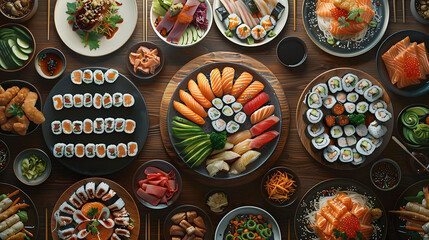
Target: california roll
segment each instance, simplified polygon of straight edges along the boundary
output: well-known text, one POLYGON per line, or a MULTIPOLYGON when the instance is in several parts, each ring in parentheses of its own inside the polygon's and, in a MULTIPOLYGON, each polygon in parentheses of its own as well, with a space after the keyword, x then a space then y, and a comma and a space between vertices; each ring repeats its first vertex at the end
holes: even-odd
POLYGON ((373 153, 376 147, 375 146, 371 141, 370 139, 363 137, 365 138, 362 138, 357 142, 356 147, 357 152, 365 156, 367 156, 373 153))
POLYGON ((227 30, 233 31, 234 30, 242 23, 242 21, 240 17, 233 13, 234 14, 230 14, 225 20, 224 18, 224 24, 227 30))
POLYGON ((93 132, 97 134, 102 134, 104 131, 104 119, 102 118, 96 118, 94 121, 93 128, 93 132))
POLYGON ((381 108, 381 109, 376 110, 375 115, 376 119, 381 122, 386 122, 390 120, 392 116, 392 115, 388 110, 384 109, 381 108))
POLYGON ((124 131, 125 123, 125 119, 121 118, 116 118, 115 121, 115 131, 118 132, 122 132, 124 131))
POLYGON ((108 145, 107 147, 107 151, 106 154, 109 159, 115 159, 117 156, 117 149, 116 145, 110 144, 112 145, 108 145))
POLYGON ((323 112, 319 109, 310 109, 312 108, 308 109, 306 113, 306 117, 308 121, 309 122, 314 124, 320 122, 322 120, 323 116, 323 112))
POLYGON ((221 114, 216 108, 212 107, 210 109, 209 107, 208 114, 208 115, 211 120, 215 120, 219 118, 220 118, 221 114))
POLYGON ((118 71, 114 69, 108 69, 105 73, 104 78, 105 76, 105 81, 109 83, 114 83, 117 79, 119 75, 118 71))
POLYGON ((218 119, 212 122, 212 124, 213 128, 217 131, 220 132, 225 130, 226 128, 226 123, 225 121, 221 119, 218 119))
POLYGON ((235 113, 239 112, 243 109, 243 105, 241 103, 235 102, 231 105, 231 106, 235 113))
POLYGON ((67 144, 64 149, 64 156, 68 158, 72 158, 74 155, 74 144, 67 144))
POLYGON ((379 100, 372 102, 369 107, 369 109, 370 113, 374 114, 378 109, 387 109, 387 103, 382 100, 379 100))
POLYGON ((335 126, 331 128, 330 133, 333 138, 339 138, 343 136, 343 129, 339 126, 335 126))
POLYGON ((337 100, 332 95, 328 95, 324 100, 323 98, 323 106, 328 109, 330 109, 336 104, 337 100))
POLYGON ((63 100, 63 104, 65 108, 72 108, 73 106, 73 95, 71 94, 64 94, 63 100))
POLYGON ((212 100, 212 104, 218 109, 219 109, 219 110, 223 108, 223 103, 222 99, 218 98, 216 98, 212 100))
POLYGON ((103 130, 107 133, 112 133, 115 129, 115 119, 110 117, 108 118, 106 118, 104 122, 105 129, 103 130))
POLYGON ((342 148, 340 153, 340 157, 339 158, 341 162, 352 162, 353 160, 353 156, 352 149, 350 148, 342 148))
POLYGON ((81 134, 83 132, 82 125, 82 121, 73 121, 73 130, 72 130, 74 134, 81 134))
POLYGON ((320 150, 326 147, 330 144, 330 139, 329 137, 325 132, 317 137, 313 138, 311 142, 312 142, 313 147, 318 150, 320 150))
POLYGON ((350 92, 352 93, 347 94, 347 101, 354 103, 358 101, 359 97, 360 96, 356 93, 354 92, 350 92))
POLYGON ((102 103, 104 108, 108 108, 112 107, 113 103, 112 97, 109 93, 105 93, 103 96, 103 103, 102 103))
POLYGON ((228 122, 226 128, 227 132, 231 134, 232 134, 236 132, 240 129, 240 125, 234 121, 232 121, 232 120, 228 122))
POLYGON ((383 95, 383 91, 379 86, 375 85, 373 85, 373 86, 369 88, 365 91, 363 95, 367 101, 372 102, 373 102, 378 99, 383 95))
POLYGON ((366 90, 372 86, 372 82, 366 79, 361 79, 357 84, 355 88, 355 90, 358 94, 363 95, 366 90))
POLYGON ((350 114, 354 113, 356 108, 356 105, 355 104, 351 102, 348 102, 344 104, 345 111, 350 114))
POLYGON ((53 134, 56 135, 60 135, 62 132, 62 128, 61 124, 62 125, 60 121, 56 120, 52 122, 51 123, 51 129, 53 134))
POLYGON ((247 117, 245 113, 243 112, 238 112, 234 117, 234 121, 240 124, 242 124, 246 121, 247 117))
POLYGON ((319 93, 312 91, 314 92, 310 92, 307 96, 306 102, 308 107, 311 108, 320 108, 322 106, 323 102, 321 97, 319 93))
POLYGON ((357 76, 353 74, 350 73, 345 75, 344 76, 342 79, 342 86, 344 91, 349 92, 353 91, 354 90, 356 85, 359 80, 357 76))
POLYGON ((340 153, 340 149, 337 147, 333 145, 331 145, 324 149, 323 154, 324 158, 329 162, 335 162, 339 157, 340 153))
POLYGON ((53 155, 58 158, 59 158, 63 157, 64 153, 65 145, 64 143, 56 143, 53 148, 53 155))
POLYGON ((88 108, 91 107, 92 107, 93 102, 92 98, 92 94, 88 93, 85 93, 84 96, 84 106, 88 108))
POLYGON ((77 94, 73 95, 73 106, 77 108, 81 108, 83 105, 83 95, 81 94, 77 94))
POLYGON ((347 137, 350 136, 354 135, 356 131, 355 127, 353 125, 349 124, 349 125, 344 126, 344 133, 347 137))
POLYGON ((357 105, 356 110, 358 113, 362 113, 362 114, 367 112, 368 110, 368 103, 366 102, 359 102, 357 105))
POLYGON ((354 165, 358 165, 362 164, 365 160, 365 156, 362 156, 359 152, 358 153, 356 149, 352 149, 353 155, 353 160, 352 164, 354 165))
POLYGON ((229 106, 224 106, 222 110, 223 115, 228 116, 228 117, 233 115, 234 113, 233 109, 229 106))
POLYGON ((336 100, 341 103, 345 103, 347 100, 347 95, 345 93, 341 92, 336 95, 336 100))
POLYGON ((307 127, 307 131, 312 138, 316 137, 323 133, 325 130, 325 128, 322 123, 318 122, 320 123, 313 124, 309 124, 307 127))
POLYGON ((341 91, 342 91, 341 78, 340 78, 337 76, 336 76, 329 79, 327 84, 331 93, 335 93, 341 91))

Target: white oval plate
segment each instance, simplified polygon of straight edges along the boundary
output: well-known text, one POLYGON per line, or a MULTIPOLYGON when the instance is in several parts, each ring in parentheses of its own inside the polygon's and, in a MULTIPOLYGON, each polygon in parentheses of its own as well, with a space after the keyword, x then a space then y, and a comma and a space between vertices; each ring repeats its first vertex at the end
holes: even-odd
POLYGON ((125 44, 131 36, 137 23, 138 14, 137 9, 137 5, 135 0, 129 0, 123 1, 123 5, 119 7, 118 14, 125 20, 120 24, 118 24, 118 30, 111 40, 103 36, 103 37, 99 39, 99 48, 94 50, 90 50, 89 46, 84 46, 80 37, 72 28, 72 24, 69 24, 67 20, 68 14, 66 13, 67 9, 67 2, 72 2, 76 0, 57 0, 54 12, 54 23, 59 36, 62 40, 70 49, 79 54, 90 57, 97 57, 109 54, 117 50, 125 44))
POLYGON ((153 5, 151 5, 150 16, 150 26, 151 24, 153 30, 159 38, 169 45, 176 47, 183 48, 195 45, 205 38, 209 31, 210 31, 213 21, 213 16, 212 7, 209 1, 205 0, 205 2, 207 6, 207 11, 208 27, 203 36, 198 40, 197 41, 187 45, 181 45, 174 43, 169 42, 166 40, 167 38, 163 36, 157 31, 155 26, 154 25, 155 20, 159 17, 159 14, 153 11, 153 5))
MULTIPOLYGON (((285 8, 282 18, 279 20, 273 30, 273 31, 276 35, 273 37, 266 37, 263 41, 249 45, 246 42, 239 39, 234 35, 233 37, 227 37, 225 33, 227 29, 226 28, 222 22, 218 17, 214 17, 217 27, 224 37, 234 43, 241 46, 248 47, 255 47, 263 45, 271 41, 277 37, 283 29, 285 27, 288 17, 289 12, 288 1, 286 0, 278 0, 285 8)), ((218 8, 222 6, 220 0, 214 0, 213 7, 213 13, 218 8)))

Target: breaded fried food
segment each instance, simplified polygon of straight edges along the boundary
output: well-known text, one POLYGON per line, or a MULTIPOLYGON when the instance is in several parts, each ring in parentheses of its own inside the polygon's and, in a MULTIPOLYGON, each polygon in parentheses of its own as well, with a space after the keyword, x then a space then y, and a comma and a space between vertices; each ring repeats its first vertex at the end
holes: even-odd
POLYGON ((5 106, 0 106, 0 125, 1 125, 7 122, 7 118, 5 112, 5 106))
POLYGON ((16 96, 20 89, 16 86, 12 86, 14 87, 9 88, 4 92, 0 94, 0 106, 4 106, 6 105, 16 96))
POLYGON ((13 132, 13 125, 17 122, 19 121, 14 117, 13 118, 9 118, 6 123, 5 123, 1 125, 1 129, 6 132, 13 132))
POLYGON ((18 134, 23 136, 26 135, 28 127, 29 127, 30 122, 26 116, 24 114, 22 117, 16 116, 15 117, 17 120, 17 122, 13 124, 13 131, 18 134))
POLYGON ((13 114, 9 112, 9 110, 11 107, 11 105, 16 104, 16 107, 21 107, 24 102, 25 99, 27 95, 30 91, 29 89, 24 87, 25 88, 22 88, 12 100, 7 104, 5 113, 7 117, 11 117, 12 115, 13 114))
POLYGON ((37 102, 38 96, 35 92, 29 92, 26 97, 22 106, 24 112, 30 121, 34 122, 36 124, 40 124, 44 122, 45 120, 45 118, 42 112, 38 110, 35 106, 36 102, 37 102))
POLYGON ((0 85, 0 94, 4 93, 5 92, 4 88, 0 85))

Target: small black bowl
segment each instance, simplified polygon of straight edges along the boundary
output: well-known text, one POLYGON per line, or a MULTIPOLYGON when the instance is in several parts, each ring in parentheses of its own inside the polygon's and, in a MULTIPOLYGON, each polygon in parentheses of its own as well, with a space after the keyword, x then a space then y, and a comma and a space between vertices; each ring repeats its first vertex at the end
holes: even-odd
POLYGON ((160 47, 153 43, 151 42, 143 41, 135 44, 130 48, 126 55, 126 61, 127 67, 130 73, 135 77, 142 80, 147 80, 152 78, 158 75, 162 69, 164 65, 164 56, 162 51, 160 47), (158 49, 158 55, 160 58, 160 64, 156 69, 154 74, 146 74, 141 72, 137 70, 137 72, 134 72, 134 66, 130 63, 129 56, 132 52, 136 52, 139 48, 141 45, 150 49, 158 49))
POLYGON ((205 196, 205 203, 206 207, 210 210, 211 213, 218 215, 224 215, 222 214, 226 213, 230 206, 230 200, 229 196, 227 192, 221 189, 211 189, 205 196), (226 196, 228 204, 226 207, 225 206, 221 212, 213 212, 211 209, 207 204, 207 202, 210 196, 211 196, 216 193, 224 193, 226 196))
POLYGON ((297 67, 303 64, 307 58, 308 52, 307 46, 303 40, 297 37, 288 37, 281 39, 278 44, 276 50, 277 57, 278 59, 284 66, 292 68, 297 67), (281 54, 282 54, 286 54, 284 52, 280 53, 282 52, 280 51, 287 51, 287 54, 291 54, 292 55, 294 53, 293 48, 298 47, 301 46, 303 51, 302 58, 296 63, 286 63, 283 59, 282 61, 281 54))
POLYGON ((420 0, 411 0, 410 3, 410 9, 413 16, 416 20, 417 21, 423 24, 429 25, 429 19, 425 18, 418 13, 417 8, 417 2, 422 1, 420 0))
POLYGON ((0 173, 2 173, 7 167, 10 161, 10 152, 9 148, 6 143, 2 140, 0 138, 0 149, 1 151, 3 147, 6 154, 6 156, 4 160, 5 161, 4 164, 0 162, 0 173), (2 165, 4 166, 1 166, 2 165))
POLYGON ((429 149, 429 146, 425 147, 417 147, 409 143, 404 136, 403 132, 403 128, 405 127, 401 120, 401 117, 403 113, 405 113, 406 110, 412 107, 423 107, 429 109, 429 106, 422 104, 411 104, 413 105, 409 105, 402 109, 400 113, 398 115, 396 121, 396 127, 397 135, 398 135, 401 142, 406 144, 409 147, 418 150, 424 150, 429 149))
POLYGON ((298 198, 299 197, 300 185, 300 181, 297 174, 291 169, 283 166, 279 166, 271 169, 263 176, 261 184, 261 192, 264 199, 267 202, 271 205, 275 207, 285 207, 289 206, 295 202, 298 198), (286 172, 293 176, 293 178, 295 181, 297 186, 295 192, 287 201, 282 204, 276 202, 270 199, 269 199, 267 191, 265 189, 265 183, 269 176, 273 175, 276 171, 286 172))

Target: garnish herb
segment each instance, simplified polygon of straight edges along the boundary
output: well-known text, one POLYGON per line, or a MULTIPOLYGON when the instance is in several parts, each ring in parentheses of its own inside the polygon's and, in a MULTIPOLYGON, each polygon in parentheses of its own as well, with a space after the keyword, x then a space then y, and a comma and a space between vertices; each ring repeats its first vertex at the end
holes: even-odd
POLYGON ((354 9, 348 12, 348 14, 347 18, 343 16, 339 18, 338 19, 339 23, 339 28, 348 27, 350 26, 350 23, 347 21, 354 21, 357 23, 361 23, 363 22, 363 18, 360 17, 360 14, 366 11, 364 10, 366 9, 358 8, 356 9, 354 9))
POLYGON ((24 116, 24 112, 22 108, 23 107, 17 107, 19 106, 15 103, 16 104, 11 104, 9 110, 8 108, 8 113, 9 113, 13 116, 17 116, 21 118, 24 116))
POLYGON ((369 24, 370 27, 374 28, 378 25, 377 22, 373 21, 372 20, 369 24))
POLYGON ((98 212, 98 208, 92 208, 88 211, 87 215, 92 218, 94 218, 98 212))

